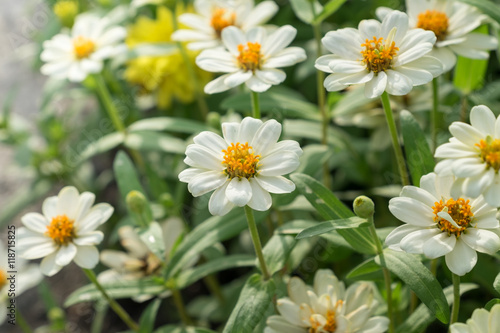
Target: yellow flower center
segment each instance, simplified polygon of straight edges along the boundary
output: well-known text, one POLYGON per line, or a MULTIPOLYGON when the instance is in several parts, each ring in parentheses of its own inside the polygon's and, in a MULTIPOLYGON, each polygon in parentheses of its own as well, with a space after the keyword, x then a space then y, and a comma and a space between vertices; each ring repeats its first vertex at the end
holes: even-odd
POLYGON ((486 140, 480 140, 480 142, 476 144, 480 151, 480 156, 482 161, 487 164, 487 168, 493 168, 497 174, 500 169, 500 139, 493 139, 488 136, 486 140))
POLYGON ((7 275, 5 271, 1 269, 0 270, 0 290, 2 290, 2 289, 6 284, 7 286, 7 275))
POLYGON ((261 65, 261 55, 260 53, 261 45, 258 43, 247 42, 246 46, 242 44, 238 45, 238 50, 240 53, 237 59, 239 63, 239 67, 247 71, 252 70, 250 71, 255 71, 256 69, 260 69, 261 65))
POLYGON ((219 38, 221 37, 221 33, 223 29, 229 26, 235 25, 236 19, 236 14, 232 11, 222 8, 215 8, 212 13, 212 17, 210 23, 219 38))
POLYGON ((52 238, 54 242, 58 245, 67 245, 71 241, 72 241, 75 236, 74 221, 68 218, 65 214, 59 215, 53 218, 49 226, 47 226, 47 230, 45 234, 51 238, 52 238))
POLYGON ((95 50, 95 43, 91 40, 87 38, 82 36, 77 36, 73 41, 73 42, 74 51, 76 58, 81 59, 89 57, 95 50))
POLYGON ((326 323, 323 325, 319 322, 312 316, 310 318, 310 323, 311 327, 309 328, 308 333, 333 333, 336 331, 337 327, 335 315, 338 307, 343 305, 343 300, 338 300, 335 305, 333 309, 327 311, 326 318, 326 323))
POLYGON ((471 211, 470 200, 466 200, 462 198, 460 198, 455 201, 454 199, 448 199, 445 204, 441 199, 439 202, 435 202, 433 209, 435 215, 434 220, 437 224, 440 230, 448 233, 448 235, 454 234, 458 237, 469 227, 470 227, 473 216, 473 214, 471 211), (438 213, 443 211, 447 212, 452 218, 456 225, 454 225, 449 221, 439 216, 438 217, 438 213))
POLYGON ((447 34, 448 27, 449 25, 448 18, 446 14, 442 12, 434 10, 427 10, 419 14, 418 17, 417 28, 421 28, 425 30, 429 30, 434 32, 436 36, 438 41, 444 40, 447 34))
POLYGON ((373 71, 371 72, 377 73, 381 71, 385 71, 391 68, 391 63, 399 48, 395 46, 395 41, 390 42, 384 41, 382 37, 377 39, 374 35, 373 40, 366 39, 364 43, 360 45, 366 49, 361 52, 363 58, 363 62, 366 66, 368 71, 373 71))
POLYGON ((225 154, 223 158, 222 164, 226 167, 225 172, 230 179, 237 177, 241 178, 244 177, 248 179, 252 177, 257 173, 257 169, 260 156, 253 153, 253 149, 247 142, 243 144, 237 143, 236 144, 232 143, 227 149, 221 151, 225 154))

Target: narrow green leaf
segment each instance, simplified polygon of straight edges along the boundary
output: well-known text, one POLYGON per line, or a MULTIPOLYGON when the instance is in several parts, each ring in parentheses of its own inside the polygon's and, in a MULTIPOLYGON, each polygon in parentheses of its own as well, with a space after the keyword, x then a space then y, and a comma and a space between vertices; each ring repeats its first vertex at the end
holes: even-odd
POLYGON ((400 118, 404 144, 407 163, 409 168, 413 184, 419 187, 420 178, 424 175, 433 171, 435 164, 433 156, 427 142, 423 131, 413 116, 409 111, 403 110, 400 114, 400 118))
POLYGON ((139 333, 149 333, 153 331, 156 316, 162 300, 158 298, 157 298, 150 303, 146 309, 142 314, 139 321, 139 333))
POLYGON ((255 266, 255 256, 251 255, 229 255, 227 256, 221 257, 207 262, 194 268, 188 269, 180 273, 176 280, 176 286, 181 289, 186 287, 192 284, 202 278, 208 275, 219 271, 237 267, 250 267, 255 266))
POLYGON ((494 305, 499 304, 500 304, 500 300, 499 298, 495 298, 491 300, 483 307, 488 311, 491 311, 491 309, 494 305))
POLYGON ((166 134, 156 132, 148 131, 136 131, 128 134, 125 138, 124 145, 129 148, 137 150, 146 151, 158 151, 170 153, 183 154, 185 153, 186 143, 182 140, 171 136, 166 134))
POLYGON ((295 14, 300 20, 308 24, 311 24, 315 18, 316 14, 322 12, 323 8, 319 2, 315 0, 312 2, 314 0, 290 0, 290 3, 295 14), (312 4, 314 4, 314 12, 313 9, 312 4))
POLYGON ((458 0, 460 1, 471 5, 476 7, 485 14, 489 16, 493 19, 500 24, 500 7, 496 4, 493 2, 486 0, 458 0))
POLYGON ((119 132, 113 132, 102 137, 86 146, 84 150, 80 153, 77 151, 75 156, 68 157, 72 161, 76 161, 76 165, 94 156, 108 151, 114 148, 123 143, 125 137, 123 133, 119 132))
MULTIPOLYGON (((318 221, 298 220, 293 220, 276 229, 276 233, 286 235, 297 235, 303 230, 312 226, 317 225, 318 221)), ((318 236, 337 246, 347 248, 353 250, 352 246, 342 237, 336 231, 332 231, 332 232, 324 234, 318 236)))
POLYGON ((216 333, 216 332, 209 329, 204 328, 190 327, 181 327, 173 325, 167 325, 161 327, 154 331, 154 333, 216 333))
POLYGON ((330 0, 324 7, 323 9, 316 17, 313 21, 312 24, 319 24, 338 10, 346 1, 347 0, 330 0))
MULTIPOLYGON (((299 190, 316 209, 321 216, 326 220, 346 219, 354 216, 354 213, 348 208, 330 191, 315 179, 307 175, 295 173, 290 176, 299 190)), ((376 254, 376 247, 368 229, 364 228, 356 229, 338 229, 337 232, 358 252, 366 254, 376 254)))
POLYGON ((373 257, 363 262, 354 268, 345 276, 349 279, 359 280, 363 279, 364 280, 372 279, 376 276, 377 279, 383 279, 381 268, 375 261, 375 257, 373 257))
POLYGON ((369 224, 366 219, 360 218, 354 215, 354 217, 323 222, 316 225, 303 230, 297 235, 296 239, 301 239, 315 236, 330 232, 330 231, 338 229, 350 229, 369 226, 369 224))
POLYGON ((303 153, 300 157, 300 164, 296 172, 311 175, 315 174, 322 166, 331 156, 333 152, 327 146, 318 144, 309 144, 303 148, 303 153))
POLYGON ((272 301, 274 296, 275 288, 274 280, 264 281, 261 275, 257 274, 253 274, 247 281, 241 292, 237 303, 233 310, 223 331, 223 333, 232 333, 236 332, 241 333, 250 333, 260 322, 272 301))
POLYGON ((493 283, 493 286, 496 291, 500 294, 500 272, 496 277, 493 283))
POLYGON ((180 118, 160 117, 150 118, 140 120, 135 122, 128 127, 128 132, 145 131, 164 131, 178 133, 193 134, 208 130, 212 130, 208 126, 202 123, 187 119, 180 118))
POLYGON ((291 236, 281 235, 273 235, 271 238, 263 248, 263 253, 265 261, 268 267, 269 273, 272 275, 282 269, 285 265, 287 260, 290 253, 293 249, 296 243, 295 239, 291 236))
MULTIPOLYGON (((442 289, 439 283, 429 270, 413 255, 403 252, 386 249, 384 253, 388 269, 406 283, 411 290, 415 293, 437 319, 446 324, 449 320, 450 316, 450 310, 442 289)), ((380 263, 378 255, 375 260, 380 263)))
MULTIPOLYGON (((396 333, 419 333, 425 331, 426 327, 434 321, 435 317, 427 307, 425 304, 420 304, 415 310, 396 330, 396 333)), ((476 284, 469 283, 460 284, 460 292, 461 296, 464 293, 479 288, 476 284)), ((450 306, 453 299, 453 286, 447 286, 443 291, 447 301, 450 306)))
MULTIPOLYGON (((147 278, 140 280, 119 280, 108 283, 103 283, 102 285, 110 297, 117 299, 122 298, 129 298, 144 295, 158 295, 167 291, 164 285, 151 278, 147 278)), ((65 301, 64 306, 67 307, 78 303, 85 302, 94 301, 102 298, 102 294, 93 284, 89 284, 78 289, 69 295, 65 301)))
POLYGON ((147 228, 139 231, 139 235, 141 239, 146 245, 152 253, 154 253, 159 259, 164 258, 165 254, 165 243, 163 237, 163 231, 161 227, 158 222, 152 221, 147 228))

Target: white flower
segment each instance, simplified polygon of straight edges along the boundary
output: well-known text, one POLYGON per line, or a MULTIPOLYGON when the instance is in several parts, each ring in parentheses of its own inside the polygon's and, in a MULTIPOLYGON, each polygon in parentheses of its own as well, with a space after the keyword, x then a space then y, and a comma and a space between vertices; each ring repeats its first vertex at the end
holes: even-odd
POLYGON ((483 308, 479 309, 475 309, 473 313, 471 318, 467 320, 467 324, 461 323, 455 323, 450 326, 450 333, 496 333, 500 332, 500 304, 496 304, 492 307, 490 312, 483 308))
MULTIPOLYGON (((489 53, 485 51, 495 49, 498 43, 495 37, 479 33, 475 33, 471 32, 485 22, 488 17, 480 12, 474 7, 462 2, 450 0, 446 1, 438 0, 406 0, 406 4, 410 28, 421 28, 427 30, 433 31, 437 37, 437 41, 432 51, 429 55, 437 58, 444 64, 444 71, 448 71, 456 65, 457 55, 469 58, 480 59, 488 59, 489 53)), ((392 9, 381 7, 377 9, 377 16, 383 19, 392 9)))
POLYGON ((40 58, 46 63, 41 68, 41 72, 46 75, 53 76, 57 78, 66 78, 74 82, 80 82, 84 80, 88 74, 101 72, 104 60, 114 56, 126 50, 125 45, 121 43, 126 35, 126 30, 122 27, 111 27, 107 18, 100 18, 91 14, 78 15, 70 34, 62 33, 43 43, 43 51, 40 58))
POLYGON ((253 0, 195 0, 194 5, 197 14, 187 13, 183 14, 178 17, 179 22, 187 26, 192 29, 183 29, 175 31, 172 35, 172 40, 183 41, 193 41, 188 44, 188 48, 194 50, 213 48, 221 45, 221 33, 226 27, 233 26, 238 27, 245 32, 268 21, 278 10, 278 5, 273 1, 264 1, 255 6, 253 0))
POLYGON ((84 268, 91 269, 98 263, 99 255, 96 245, 102 241, 104 233, 94 230, 109 219, 113 212, 113 207, 106 203, 101 203, 92 207, 96 196, 89 192, 79 193, 75 187, 65 187, 55 196, 45 199, 42 208, 43 215, 38 213, 28 213, 21 218, 24 227, 19 230, 19 242, 18 247, 20 255, 26 259, 35 259, 44 257, 40 266, 42 273, 49 276, 56 274, 62 267, 74 260, 76 264, 84 268))
POLYGON ((449 269, 454 273, 461 276, 471 271, 477 261, 477 251, 489 254, 493 254, 500 249, 500 237, 495 233, 499 231, 499 223, 496 217, 497 210, 485 202, 482 196, 471 201, 469 198, 453 196, 449 193, 453 182, 453 177, 441 177, 432 172, 421 178, 420 187, 410 186, 404 186, 400 196, 389 201, 389 209, 394 216, 407 224, 397 227, 386 237, 386 244, 392 249, 415 254, 423 254, 428 258, 433 259, 443 256, 449 269))
POLYGON ((420 29, 408 29, 408 16, 404 13, 397 11, 393 11, 385 17, 381 24, 378 20, 364 20, 359 23, 358 29, 346 28, 328 32, 322 40, 324 47, 334 54, 322 56, 316 60, 315 68, 331 74, 324 81, 325 88, 329 91, 338 91, 354 84, 365 84, 365 96, 369 98, 378 97, 385 91, 392 95, 405 95, 411 91, 412 87, 428 83, 435 77, 441 74, 443 70, 441 62, 435 58, 427 55, 431 51, 436 38, 434 33, 420 29))
POLYGON ((186 157, 184 162, 192 167, 183 171, 179 174, 180 181, 188 183, 188 190, 196 197, 214 190, 209 202, 209 211, 214 215, 226 215, 235 205, 241 207, 247 205, 256 210, 263 211, 269 209, 272 203, 270 193, 291 193, 295 188, 294 183, 282 176, 295 170, 299 165, 299 157, 303 152, 296 141, 288 140, 277 142, 281 132, 281 124, 274 120, 269 120, 263 123, 261 120, 248 117, 243 119, 241 123, 222 123, 223 138, 214 133, 206 131, 201 133, 194 138, 194 144, 189 145, 186 150, 186 157))
POLYGON ((300 278, 292 277, 288 284, 288 292, 289 298, 282 298, 277 301, 277 307, 280 314, 268 318, 264 333, 331 333, 335 332, 368 333, 386 332, 389 322, 388 318, 380 316, 372 316, 379 304, 374 297, 374 288, 372 284, 364 282, 352 284, 346 291, 343 282, 339 282, 333 272, 327 269, 323 269, 316 272, 314 280, 314 288, 307 286, 300 278))
POLYGON ((244 83, 251 91, 260 92, 268 90, 271 86, 279 84, 285 80, 286 76, 285 72, 276 68, 291 66, 306 59, 305 51, 298 47, 287 47, 295 37, 296 29, 291 26, 287 25, 276 30, 268 36, 266 30, 261 27, 256 27, 250 30, 245 34, 239 29, 235 27, 227 27, 222 33, 222 40, 226 50, 222 47, 203 51, 196 59, 196 64, 204 70, 211 72, 222 72, 227 73, 208 83, 205 87, 205 92, 209 94, 225 91, 244 83))
MULTIPOLYGON (((10 300, 12 293, 15 293, 15 297, 17 297, 27 290, 37 285, 41 281, 43 277, 37 265, 33 264, 27 264, 27 262, 21 258, 17 256, 15 252, 16 248, 15 238, 13 239, 8 239, 8 242, 15 241, 11 244, 10 253, 8 250, 0 240, 0 325, 7 319, 7 315, 9 310, 10 300), (8 279, 12 277, 13 275, 15 279, 8 279)), ((15 234, 10 233, 7 235, 11 235, 15 237, 15 234)))
POLYGON ((488 204, 495 207, 500 207, 500 117, 496 118, 491 110, 483 105, 472 107, 470 115, 471 125, 460 122, 455 122, 450 125, 449 129, 453 137, 446 143, 438 147, 435 153, 435 157, 444 159, 436 165, 435 172, 441 175, 453 175, 457 178, 453 186, 452 195, 463 193, 472 198, 483 195, 488 204))

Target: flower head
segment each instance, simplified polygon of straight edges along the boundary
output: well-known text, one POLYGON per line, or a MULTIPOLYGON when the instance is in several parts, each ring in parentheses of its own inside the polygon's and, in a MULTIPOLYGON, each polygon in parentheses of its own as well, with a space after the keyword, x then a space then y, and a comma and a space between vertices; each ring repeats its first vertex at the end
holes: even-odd
POLYGON ((447 266, 454 273, 461 276, 471 271, 477 261, 477 251, 492 254, 500 249, 500 239, 496 232, 500 227, 496 215, 497 209, 487 204, 482 196, 473 200, 462 196, 453 196, 450 192, 453 182, 453 177, 441 177, 431 172, 421 178, 420 187, 410 186, 404 186, 400 196, 389 201, 389 209, 394 216, 407 224, 398 227, 391 232, 386 239, 386 245, 395 250, 402 250, 409 253, 422 254, 431 259, 445 256, 447 266))
POLYGON ((84 268, 93 268, 98 263, 99 255, 96 245, 102 241, 104 233, 94 230, 100 225, 108 220, 113 213, 113 209, 108 203, 102 203, 92 206, 96 196, 89 192, 79 193, 75 187, 65 187, 60 191, 58 196, 49 197, 44 201, 42 209, 43 214, 35 213, 28 213, 21 218, 24 227, 19 230, 19 248, 20 256, 26 259, 44 258, 41 263, 40 268, 43 274, 50 276, 54 275, 64 266, 74 260, 76 264, 84 268))
POLYGON ((196 62, 199 67, 207 71, 228 73, 208 83, 205 87, 205 92, 210 94, 225 91, 244 83, 251 90, 257 92, 264 92, 273 85, 279 84, 285 80, 286 73, 276 68, 291 66, 306 59, 305 51, 298 47, 287 47, 295 37, 296 29, 289 25, 279 28, 268 36, 266 30, 260 26, 249 30, 245 35, 241 29, 234 27, 227 27, 222 33, 222 40, 226 49, 222 47, 204 51, 197 57, 196 62))
POLYGON ((102 69, 104 60, 116 55, 124 50, 121 43, 126 35, 126 30, 122 27, 112 27, 106 18, 100 18, 91 14, 82 14, 77 17, 70 34, 62 33, 43 43, 43 51, 40 58, 46 63, 40 68, 43 74, 60 78, 66 78, 74 82, 79 82, 84 80, 88 74, 95 73, 99 73, 102 69))
POLYGON ((329 32, 322 40, 324 46, 334 54, 322 56, 316 60, 315 68, 331 74, 324 81, 325 88, 329 91, 338 91, 354 84, 365 84, 365 96, 369 98, 379 96, 385 91, 392 95, 405 95, 411 91, 413 86, 421 85, 431 81, 436 76, 442 73, 442 65, 438 59, 426 55, 431 51, 436 38, 432 32, 419 29, 408 30, 408 17, 405 13, 394 11, 385 17, 382 23, 375 20, 364 20, 359 23, 358 29, 347 28, 329 32))
POLYGON ((472 108, 470 115, 471 125, 460 122, 455 122, 450 125, 449 129, 453 137, 446 143, 437 148, 435 157, 444 159, 435 166, 435 172, 441 175, 452 175, 456 177, 452 194, 455 195, 461 192, 472 198, 483 195, 488 204, 495 207, 500 207, 500 117, 495 118, 493 113, 487 106, 481 105, 472 108))
POLYGON ((491 311, 487 311, 487 310, 483 308, 479 309, 475 309, 470 319, 468 319, 466 324, 462 323, 455 323, 450 326, 450 333, 495 333, 500 332, 500 304, 495 304, 491 309, 491 311))
POLYGON ((389 322, 388 318, 380 316, 373 316, 378 304, 374 297, 374 287, 369 283, 355 283, 346 290, 344 284, 337 279, 333 272, 327 269, 316 271, 313 288, 306 285, 300 278, 292 277, 288 284, 288 290, 289 298, 282 298, 277 301, 277 307, 280 314, 268 318, 264 333, 286 333, 290 332, 317 333, 351 332, 355 333, 368 332, 375 333, 387 331, 389 322))
MULTIPOLYGON (((498 43, 495 37, 479 33, 471 32, 487 20, 487 16, 478 11, 478 9, 462 2, 452 0, 448 1, 432 0, 406 0, 406 4, 410 28, 419 28, 434 32, 437 38, 437 41, 429 55, 434 57, 440 60, 444 67, 444 71, 448 71, 455 66, 458 55, 468 58, 481 59, 487 59, 489 55, 487 51, 495 49, 498 43)), ((382 7, 377 10, 377 14, 381 19, 393 10, 388 8, 382 7)))
POLYGON ((221 40, 222 32, 226 27, 235 26, 239 28, 245 32, 268 21, 278 10, 276 3, 272 1, 264 1, 255 6, 253 0, 233 0, 229 1, 215 0, 195 0, 194 4, 197 14, 186 13, 179 16, 179 22, 190 28, 178 30, 172 35, 173 39, 179 41, 190 41, 188 48, 193 50, 197 50, 213 48, 222 45, 221 40))
POLYGON ((183 182, 187 182, 189 191, 196 197, 214 190, 209 202, 209 209, 212 215, 226 215, 235 205, 241 207, 247 205, 258 211, 266 211, 271 205, 272 201, 269 193, 289 193, 295 189, 294 183, 282 176, 297 169, 302 151, 297 142, 292 140, 277 142, 281 132, 281 125, 274 120, 269 120, 263 123, 261 120, 248 117, 243 119, 241 123, 222 123, 223 138, 211 132, 206 131, 201 133, 194 138, 194 144, 187 146, 185 163, 192 167, 181 172, 178 178, 183 182))

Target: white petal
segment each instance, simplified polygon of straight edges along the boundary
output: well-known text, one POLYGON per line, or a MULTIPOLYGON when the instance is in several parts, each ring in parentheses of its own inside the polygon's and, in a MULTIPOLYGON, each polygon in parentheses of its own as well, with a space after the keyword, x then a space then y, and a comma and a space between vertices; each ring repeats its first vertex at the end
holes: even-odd
POLYGON ((227 175, 220 171, 208 171, 199 174, 192 178, 188 185, 188 189, 191 194, 195 197, 197 197, 212 191, 217 188, 223 185, 227 179, 227 175))
POLYGON ((42 233, 42 234, 46 232, 47 231, 47 227, 50 223, 51 222, 47 220, 44 215, 37 213, 28 213, 21 217, 21 220, 24 226, 25 226, 29 229, 35 232, 42 233))
POLYGON ((400 245, 401 249, 406 252, 416 254, 422 254, 424 250, 423 248, 425 243, 430 239, 435 236, 442 232, 437 228, 433 228, 429 229, 423 229, 410 233, 401 240, 400 245))
POLYGON ((279 8, 277 4, 273 1, 263 1, 255 6, 252 10, 248 15, 244 22, 243 21, 242 29, 247 30, 252 27, 261 25, 268 21, 271 17, 275 15, 279 8))
POLYGON ((22 258, 29 259, 35 259, 44 257, 49 255, 53 253, 57 250, 57 246, 55 244, 50 238, 46 237, 44 239, 40 237, 40 241, 36 243, 31 240, 31 244, 27 242, 23 239, 19 240, 19 251, 22 258))
POLYGON ((257 77, 256 76, 252 76, 249 80, 246 81, 245 85, 251 90, 258 93, 267 91, 271 86, 271 84, 269 84, 261 80, 257 77))
POLYGON ((400 195, 400 196, 409 197, 417 200, 421 202, 430 207, 433 207, 435 202, 437 201, 437 199, 427 191, 415 186, 404 186, 400 195))
POLYGON ((224 84, 230 88, 236 87, 237 86, 245 82, 251 78, 253 74, 251 71, 247 71, 239 70, 239 71, 232 73, 228 74, 225 78, 224 80, 224 84))
MULTIPOLYGON (((483 194, 486 201, 490 205, 494 207, 500 207, 500 180, 497 174, 494 177, 494 181, 486 188, 483 194)), ((490 173, 491 175, 491 170, 490 173)))
POLYGON ((236 141, 242 143, 251 143, 253 138, 258 130, 262 125, 263 124, 262 120, 253 118, 251 117, 245 117, 241 122, 239 128, 236 141))
POLYGON ((276 143, 276 144, 272 149, 267 152, 268 155, 281 151, 289 151, 294 152, 297 156, 301 156, 303 152, 298 142, 294 140, 283 140, 281 141, 276 143))
POLYGON ((228 123, 222 123, 221 127, 222 127, 223 136, 228 146, 232 144, 230 143, 235 143, 239 142, 240 138, 239 140, 238 134, 240 130, 240 125, 239 123, 231 122, 232 123, 226 122, 228 123))
POLYGON ((56 264, 55 260, 56 256, 56 252, 47 256, 41 261, 40 265, 40 269, 43 274, 47 276, 52 276, 54 275, 61 270, 62 266, 56 264))
POLYGON ((465 234, 464 232, 461 236, 462 241, 466 243, 470 247, 474 250, 479 252, 486 253, 492 255, 500 250, 500 239, 498 235, 492 231, 479 229, 469 228, 465 234))
POLYGON ((452 251, 456 243, 456 239, 455 235, 449 236, 446 232, 442 232, 428 240, 423 244, 423 251, 426 257, 433 259, 443 256, 452 251))
POLYGON ((210 198, 208 207, 211 214, 218 216, 222 216, 228 213, 235 205, 229 201, 226 195, 226 191, 229 181, 227 181, 224 185, 220 187, 212 194, 210 198))
POLYGON ((360 36, 360 37, 364 42, 366 39, 371 40, 375 37, 380 37, 381 35, 380 31, 381 29, 381 23, 376 20, 371 19, 367 20, 363 20, 359 22, 358 28, 360 36))
POLYGON ((207 84, 206 84, 204 88, 204 92, 207 94, 212 94, 222 92, 230 89, 231 88, 224 83, 224 82, 227 77, 230 74, 225 74, 211 81, 207 84))
POLYGON ((84 217, 89 211, 93 204, 95 200, 95 195, 92 193, 88 192, 84 192, 80 195, 79 200, 78 207, 75 219, 77 221, 84 217))
POLYGON ((45 199, 43 203, 42 210, 43 214, 48 221, 51 221, 53 217, 57 216, 57 204, 58 198, 57 196, 53 196, 45 199))
POLYGON ((452 69, 455 65, 457 60, 457 56, 448 48, 446 47, 438 48, 440 47, 436 47, 427 55, 437 58, 443 65, 443 72, 447 72, 452 69))
POLYGON ((309 302, 309 298, 307 294, 307 288, 304 282, 300 278, 296 277, 292 277, 289 281, 287 286, 288 294, 290 298, 294 303, 299 304, 304 304, 302 303, 308 304, 309 302))
POLYGON ((238 28, 234 26, 229 26, 222 31, 221 35, 222 41, 224 45, 229 51, 232 55, 237 57, 239 55, 238 46, 241 44, 246 46, 247 39, 243 32, 238 28))
POLYGON ((223 154, 222 151, 218 152, 218 153, 201 145, 191 144, 186 149, 186 155, 191 160, 185 161, 190 163, 186 163, 193 167, 213 170, 222 171, 224 168, 222 164, 222 158, 223 154))
POLYGON ((482 194, 487 187, 491 184, 494 179, 495 175, 494 171, 495 170, 491 169, 487 171, 474 177, 466 178, 463 183, 462 190, 468 197, 475 198, 482 194))
POLYGON ((381 96, 384 91, 385 91, 387 84, 387 80, 388 80, 387 76, 385 72, 379 72, 378 74, 373 77, 373 79, 365 84, 364 93, 366 98, 373 98, 381 96))
POLYGON ((256 70, 255 75, 261 80, 269 84, 276 85, 280 84, 281 83, 285 80, 286 76, 285 72, 281 70, 275 69, 264 69, 262 70, 256 70))
POLYGON ((397 71, 407 77, 410 78, 414 86, 422 85, 432 81, 433 77, 433 75, 428 71, 422 69, 403 66, 397 67, 397 71))
POLYGON ((57 265, 64 266, 68 264, 72 261, 75 256, 77 251, 77 247, 72 243, 69 243, 65 246, 61 246, 57 252, 56 251, 56 256, 55 261, 57 265))
POLYGON ((255 179, 262 188, 267 191, 271 193, 289 193, 295 190, 295 184, 291 181, 281 176, 265 177, 267 176, 258 175, 255 179))
POLYGON ((93 231, 100 225, 107 221, 111 216, 113 214, 114 208, 110 205, 106 203, 99 203, 93 207, 83 219, 79 221, 75 221, 75 226, 77 235, 82 234, 89 233, 87 232, 93 231))
POLYGON ((199 134, 193 138, 194 143, 200 145, 204 146, 211 150, 215 153, 220 154, 224 150, 228 148, 226 141, 216 134, 212 132, 208 131, 204 131, 199 134))
POLYGON ((189 168, 180 172, 178 177, 181 182, 189 183, 193 177, 194 178, 197 175, 203 172, 204 172, 208 171, 205 169, 193 168, 189 168))
POLYGON ((68 78, 69 81, 74 82, 80 82, 84 80, 87 76, 88 73, 81 68, 80 62, 73 62, 70 67, 67 74, 68 78))
POLYGON ((197 56, 196 61, 197 66, 207 71, 214 72, 218 72, 229 73, 234 72, 238 70, 235 60, 234 56, 222 48, 213 49, 205 50, 197 56))
POLYGON ((452 135, 464 144, 469 146, 473 146, 481 140, 486 137, 476 129, 468 124, 460 122, 454 122, 450 125, 449 129, 452 135))
POLYGON ((460 240, 458 240, 453 251, 449 253, 445 256, 445 260, 448 267, 452 272, 460 276, 462 276, 471 271, 477 262, 477 253, 464 242, 460 240))
MULTIPOLYGON (((395 59, 393 66, 396 67, 404 65, 412 62, 422 57, 432 51, 433 44, 425 42, 424 43, 420 43, 404 51, 399 53, 395 59)), ((433 33, 429 31, 428 33, 433 33)))
POLYGON ((416 226, 425 227, 433 226, 435 224, 434 220, 433 222, 434 216, 432 208, 426 205, 421 202, 411 198, 403 197, 398 197, 390 200, 389 203, 389 209, 393 215, 397 218, 402 221, 416 226))
POLYGON ((346 59, 360 59, 361 57, 360 53, 362 49, 361 44, 365 42, 360 36, 358 30, 351 28, 346 28, 328 32, 322 39, 322 44, 332 53, 340 56, 346 59))
POLYGON ((475 157, 469 158, 462 158, 458 160, 452 165, 453 171, 456 177, 464 178, 467 177, 473 177, 478 175, 484 172, 486 168, 486 166, 479 158, 475 157))
POLYGON ((69 186, 62 188, 58 195, 58 201, 56 210, 58 215, 66 215, 70 219, 74 220, 77 212, 79 200, 79 192, 75 187, 69 186))
POLYGON ((282 50, 286 47, 292 42, 296 35, 297 31, 295 28, 290 25, 286 25, 281 27, 274 32, 268 37, 266 41, 262 46, 261 53, 267 57, 271 57, 282 50))
POLYGON ((272 155, 267 156, 260 161, 261 165, 258 170, 259 176, 279 176, 287 174, 297 169, 300 163, 298 157, 295 153, 291 152, 284 152, 282 153, 276 153, 272 155))
POLYGON ((277 304, 277 308, 282 317, 287 320, 287 321, 293 325, 300 327, 304 326, 301 320, 299 315, 300 311, 300 306, 296 304, 290 300, 285 298, 281 298, 283 299, 278 299, 277 304))
POLYGON ((184 13, 180 15, 179 15, 178 19, 179 23, 180 23, 196 30, 205 31, 210 28, 212 28, 206 22, 205 18, 202 16, 198 14, 188 13, 184 13))
POLYGON ((368 82, 373 79, 374 73, 372 72, 367 72, 366 70, 362 70, 361 72, 356 73, 346 76, 340 80, 341 83, 347 85, 358 84, 362 84, 368 82))
POLYGON ((404 224, 396 228, 386 237, 385 242, 388 247, 392 249, 401 250, 400 245, 401 240, 409 234, 413 232, 421 230, 421 227, 416 226, 408 224, 404 224))
POLYGON ((281 124, 275 120, 271 119, 262 124, 257 131, 252 139, 250 144, 253 148, 254 152, 264 158, 270 150, 274 147, 278 140, 281 133, 281 124))
POLYGON ((397 29, 393 41, 398 45, 400 44, 407 32, 409 23, 407 14, 399 11, 393 11, 383 19, 381 27, 380 35, 386 39, 392 29, 395 28, 397 29))
POLYGON ((479 131, 485 137, 489 135, 494 137, 496 132, 495 125, 498 129, 498 121, 493 113, 487 106, 483 105, 475 106, 471 109, 470 116, 470 121, 471 125, 479 131))
POLYGON ((460 44, 456 45, 452 45, 448 46, 452 51, 459 55, 467 58, 478 59, 488 59, 489 55, 489 52, 470 48, 466 46, 463 46, 460 44))
POLYGON ((226 190, 226 195, 229 201, 238 206, 241 207, 245 206, 249 202, 252 197, 252 189, 249 182, 246 178, 242 178, 234 177, 229 183, 226 190))
POLYGON ((269 193, 261 187, 257 181, 256 182, 255 178, 249 180, 251 188, 252 196, 248 202, 248 206, 253 209, 259 211, 265 211, 270 208, 272 203, 272 199, 269 193))
POLYGON ((99 261, 99 253, 96 247, 94 246, 78 246, 76 255, 74 258, 74 262, 79 266, 83 268, 90 269, 94 268, 98 263, 99 261))
POLYGON ((389 94, 399 96, 405 95, 410 92, 414 84, 410 78, 403 74, 395 70, 387 70, 386 75, 387 73, 387 83, 386 90, 389 94))
POLYGON ((104 234, 102 232, 98 231, 94 231, 94 232, 87 233, 83 235, 80 235, 76 238, 72 240, 74 244, 82 246, 95 245, 99 244, 103 239, 104 238, 104 234))
POLYGON ((297 47, 288 47, 276 53, 270 58, 265 60, 262 66, 263 69, 270 68, 282 67, 286 67, 291 66, 299 62, 304 61, 307 57, 305 52, 303 48, 297 47))

